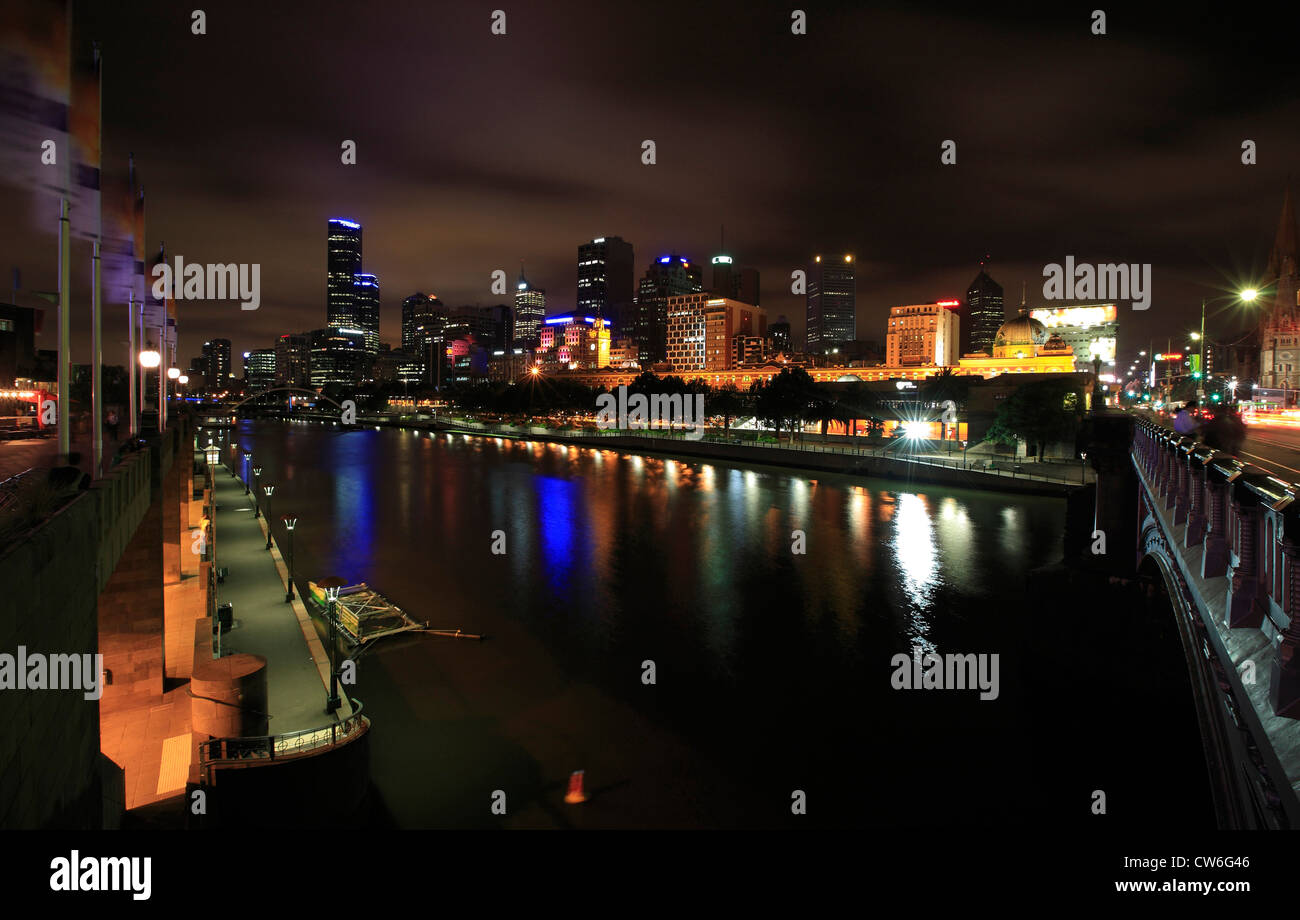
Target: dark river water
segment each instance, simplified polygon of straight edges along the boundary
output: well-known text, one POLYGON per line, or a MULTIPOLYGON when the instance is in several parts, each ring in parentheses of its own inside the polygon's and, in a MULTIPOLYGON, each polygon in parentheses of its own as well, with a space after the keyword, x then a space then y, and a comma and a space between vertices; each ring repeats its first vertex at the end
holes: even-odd
POLYGON ((422 622, 489 635, 483 643, 411 635, 384 640, 359 658, 356 695, 372 720, 373 824, 407 826, 880 826, 1029 820, 1037 809, 1034 731, 1028 727, 1020 678, 1029 570, 1061 559, 1064 501, 857 478, 487 438, 246 421, 234 435, 277 486, 271 512, 299 515, 293 550, 298 583, 331 575, 369 583, 422 622), (1000 697, 982 702, 974 692, 891 689, 891 657, 916 645, 942 652, 1000 653, 1000 697), (569 770, 584 769, 590 801, 578 807, 561 803, 569 770), (806 553, 791 552, 795 530, 805 533, 806 553), (807 815, 791 814, 797 790, 807 801, 807 815), (490 810, 496 792, 505 793, 506 815, 490 810), (645 684, 646 662, 653 662, 655 683, 645 684))

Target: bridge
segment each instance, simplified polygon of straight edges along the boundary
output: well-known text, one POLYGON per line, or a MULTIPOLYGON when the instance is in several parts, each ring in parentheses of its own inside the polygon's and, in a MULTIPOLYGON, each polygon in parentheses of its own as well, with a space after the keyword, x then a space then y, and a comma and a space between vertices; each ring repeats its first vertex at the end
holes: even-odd
POLYGON ((1300 612, 1300 504, 1296 487, 1241 459, 1175 433, 1154 422, 1117 412, 1089 420, 1089 451, 1098 474, 1094 538, 1110 539, 1111 573, 1145 579, 1161 588, 1176 622, 1191 682, 1218 824, 1231 829, 1283 829, 1300 827, 1300 612))

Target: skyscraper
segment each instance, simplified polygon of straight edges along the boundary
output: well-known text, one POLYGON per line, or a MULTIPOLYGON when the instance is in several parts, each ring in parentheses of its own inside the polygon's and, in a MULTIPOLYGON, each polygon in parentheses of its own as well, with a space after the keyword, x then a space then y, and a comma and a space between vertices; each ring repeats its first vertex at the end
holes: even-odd
POLYGON ((598 316, 610 320, 613 338, 626 338, 634 335, 635 315, 632 308, 635 293, 634 280, 634 258, 632 245, 618 236, 608 236, 595 239, 578 247, 576 314, 586 316, 598 316))
POLYGON ((1003 297, 1003 288, 987 274, 982 261, 980 271, 967 291, 963 323, 969 327, 969 336, 963 335, 963 353, 980 353, 991 355, 997 331, 1006 321, 1003 297))
POLYGON ((541 325, 545 319, 546 305, 545 289, 533 287, 526 279, 521 265, 515 298, 513 343, 520 347, 531 348, 538 346, 541 325))
POLYGON ((664 361, 667 355, 666 342, 668 319, 668 297, 703 291, 703 274, 701 266, 692 264, 679 254, 673 253, 659 258, 650 265, 640 283, 635 308, 635 320, 632 337, 637 343, 638 357, 643 367, 664 361))
POLYGON ((362 271, 362 226, 358 223, 343 219, 330 219, 328 223, 327 254, 327 327, 358 329, 358 318, 355 305, 355 276, 362 271))
POLYGON ((856 302, 855 271, 852 254, 840 256, 816 256, 808 274, 806 294, 806 351, 812 354, 823 354, 842 343, 856 339, 856 302))
POLYGON ((731 256, 723 254, 712 257, 712 291, 719 296, 745 303, 759 306, 759 274, 756 268, 737 265, 731 256))
POLYGON ((202 353, 204 358, 206 375, 205 384, 210 389, 224 389, 230 377, 232 364, 231 342, 227 339, 214 339, 204 343, 202 353))
POLYGON ((367 354, 374 355, 379 351, 380 287, 376 276, 372 274, 356 273, 354 283, 354 308, 356 319, 355 328, 363 332, 367 354))
POLYGON ((409 354, 419 356, 422 371, 420 381, 425 384, 437 386, 442 382, 445 363, 444 335, 447 324, 447 311, 436 295, 418 292, 404 300, 402 316, 402 350, 409 354))

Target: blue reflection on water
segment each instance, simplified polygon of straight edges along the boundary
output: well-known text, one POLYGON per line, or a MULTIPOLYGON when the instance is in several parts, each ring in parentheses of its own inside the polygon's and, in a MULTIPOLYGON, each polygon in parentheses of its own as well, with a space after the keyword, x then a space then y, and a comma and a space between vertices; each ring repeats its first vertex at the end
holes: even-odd
POLYGON ((564 593, 569 586, 569 573, 573 566, 579 499, 578 485, 571 480, 538 474, 534 478, 539 509, 538 519, 541 529, 541 542, 546 572, 553 590, 558 594, 564 593))

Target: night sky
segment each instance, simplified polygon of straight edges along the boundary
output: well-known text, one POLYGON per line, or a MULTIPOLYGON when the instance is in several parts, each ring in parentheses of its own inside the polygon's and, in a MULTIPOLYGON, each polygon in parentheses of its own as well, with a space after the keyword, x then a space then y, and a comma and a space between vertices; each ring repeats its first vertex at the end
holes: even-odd
MULTIPOLYGON (((1121 312, 1121 360, 1198 322, 1200 300, 1259 277, 1265 265, 1289 171, 1299 162, 1300 112, 1292 50, 1296 24, 1245 4, 1194 4, 1140 14, 1107 5, 1107 36, 1091 35, 1091 4, 1054 8, 807 5, 808 35, 790 34, 791 3, 509 3, 205 3, 207 35, 190 34, 190 4, 75 3, 77 39, 99 38, 104 49, 104 165, 120 175, 132 150, 146 190, 148 245, 195 262, 261 262, 262 306, 243 313, 235 302, 178 304, 182 367, 209 336, 229 337, 238 353, 325 324, 325 232, 328 217, 356 218, 365 228, 364 268, 381 279, 383 340, 400 344, 400 301, 418 289, 452 304, 503 302, 489 291, 491 270, 504 268, 513 282, 521 258, 554 315, 573 307, 577 245, 598 235, 620 235, 634 244, 638 277, 653 258, 673 250, 707 263, 725 224, 727 253, 760 269, 768 318, 785 313, 801 336, 804 298, 790 294, 790 274, 816 252, 854 252, 858 262, 858 336, 882 341, 889 306, 962 296, 986 252, 1012 312, 1026 280, 1031 304, 1041 303, 1043 264, 1064 261, 1153 263, 1152 309, 1121 312), (358 142, 358 166, 340 164, 342 140, 358 142), (1257 142, 1259 166, 1241 166, 1241 142, 1257 142), (489 33, 493 8, 507 11, 507 35, 489 33), (939 164, 944 139, 957 141, 957 166, 939 164), (658 164, 640 164, 643 139, 657 141, 658 164)), ((4 273, 17 264, 26 288, 54 290, 57 212, 24 190, 0 185, 4 273)), ((78 244, 74 360, 87 360, 89 249, 78 244)), ((125 361, 124 330, 107 334, 109 362, 125 361)), ((37 347, 55 347, 53 309, 37 347)))

